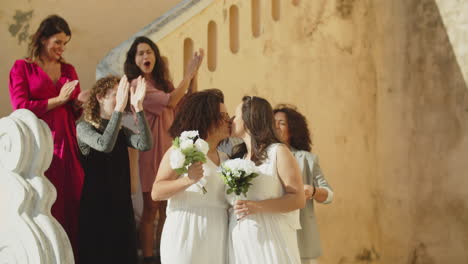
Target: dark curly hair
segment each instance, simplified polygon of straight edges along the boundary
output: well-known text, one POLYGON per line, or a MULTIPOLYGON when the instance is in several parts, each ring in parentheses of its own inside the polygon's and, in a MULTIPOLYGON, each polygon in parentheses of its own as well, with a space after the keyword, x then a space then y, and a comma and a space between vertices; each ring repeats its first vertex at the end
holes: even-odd
MULTIPOLYGON (((280 143, 280 141, 276 134, 273 112, 270 103, 264 98, 253 96, 244 96, 242 99, 243 102, 242 107, 242 118, 244 125, 251 137, 252 151, 251 159, 256 165, 260 165, 267 157, 267 153, 266 150, 268 146, 274 143, 280 143)), ((242 158, 247 152, 247 148, 245 143, 237 145, 234 149, 234 153, 232 158, 242 158)))
POLYGON ((57 15, 50 15, 43 20, 36 31, 33 35, 30 42, 28 46, 28 59, 31 61, 36 61, 39 57, 40 54, 43 47, 42 40, 47 39, 56 34, 63 32, 67 36, 71 36, 71 31, 69 27, 67 22, 61 17, 57 15))
POLYGON ((312 142, 306 118, 302 114, 297 111, 295 106, 284 104, 280 104, 273 109, 274 114, 281 112, 285 114, 287 119, 288 127, 288 131, 290 136, 288 144, 295 149, 307 151, 311 151, 312 142))
POLYGON ((155 56, 155 64, 151 74, 153 79, 157 83, 156 88, 160 89, 166 93, 172 92, 173 89, 166 64, 162 58, 158 47, 153 41, 146 37, 141 36, 136 38, 127 53, 126 58, 124 65, 124 72, 130 82, 134 79, 143 74, 142 73, 141 69, 136 65, 135 60, 138 44, 145 43, 149 45, 153 51, 155 56))
POLYGON ((224 94, 218 89, 208 89, 188 95, 181 104, 179 104, 175 118, 169 130, 169 134, 174 138, 179 136, 183 131, 194 130, 198 130, 199 136, 203 139, 207 139, 210 129, 217 127, 223 122, 224 118, 220 111, 220 104, 224 102, 224 94))
POLYGON ((98 80, 91 89, 88 101, 83 105, 84 115, 84 120, 88 122, 93 125, 97 129, 101 129, 100 105, 98 101, 97 96, 105 96, 108 90, 112 89, 119 84, 120 78, 116 76, 108 76, 98 80))

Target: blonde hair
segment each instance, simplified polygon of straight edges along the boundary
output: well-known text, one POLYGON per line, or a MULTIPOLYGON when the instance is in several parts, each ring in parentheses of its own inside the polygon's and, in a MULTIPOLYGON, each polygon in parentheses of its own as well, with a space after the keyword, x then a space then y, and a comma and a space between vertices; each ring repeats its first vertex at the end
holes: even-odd
POLYGON ((108 76, 98 80, 91 89, 89 98, 87 102, 83 105, 84 113, 84 120, 88 122, 98 129, 101 129, 101 123, 102 119, 100 116, 100 106, 97 97, 104 97, 109 90, 114 88, 115 86, 119 84, 120 78, 116 76, 108 76))

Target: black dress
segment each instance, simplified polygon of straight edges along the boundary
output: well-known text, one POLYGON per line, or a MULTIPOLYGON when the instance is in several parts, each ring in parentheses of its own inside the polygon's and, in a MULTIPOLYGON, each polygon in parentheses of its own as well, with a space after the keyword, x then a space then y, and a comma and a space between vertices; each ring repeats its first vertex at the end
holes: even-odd
POLYGON ((85 172, 85 179, 81 199, 79 221, 79 237, 78 258, 79 262, 84 264, 103 263, 113 263, 132 264, 137 262, 136 229, 131 194, 129 161, 127 147, 132 147, 144 151, 151 147, 151 133, 148 128, 143 112, 137 113, 140 134, 136 134, 126 128, 120 129, 121 125, 122 114, 114 111, 110 121, 104 119, 101 126, 106 129, 102 131, 97 129, 89 123, 82 121, 77 125, 78 141, 82 155, 82 165, 85 172))

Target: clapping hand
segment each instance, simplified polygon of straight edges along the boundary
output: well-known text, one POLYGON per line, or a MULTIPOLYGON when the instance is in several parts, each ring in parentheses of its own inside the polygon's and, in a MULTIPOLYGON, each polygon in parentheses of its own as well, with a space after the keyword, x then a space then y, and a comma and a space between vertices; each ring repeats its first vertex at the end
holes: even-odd
POLYGON ((143 110, 143 101, 145 97, 146 93, 146 83, 145 79, 141 76, 140 75, 137 79, 137 84, 135 89, 135 87, 131 87, 131 91, 130 100, 131 104, 136 112, 139 112, 143 110))
POLYGON ((63 85, 61 89, 58 98, 59 102, 64 103, 65 103, 69 100, 71 95, 75 88, 78 83, 78 80, 68 81, 67 79, 67 82, 63 85))
POLYGON ((129 87, 130 85, 126 76, 124 75, 121 79, 119 83, 116 95, 116 105, 114 110, 119 112, 123 112, 126 106, 128 101, 129 87))
POLYGON ((201 64, 203 60, 204 56, 204 50, 200 48, 198 52, 195 52, 194 56, 187 67, 185 78, 189 78, 190 80, 196 75, 201 64))

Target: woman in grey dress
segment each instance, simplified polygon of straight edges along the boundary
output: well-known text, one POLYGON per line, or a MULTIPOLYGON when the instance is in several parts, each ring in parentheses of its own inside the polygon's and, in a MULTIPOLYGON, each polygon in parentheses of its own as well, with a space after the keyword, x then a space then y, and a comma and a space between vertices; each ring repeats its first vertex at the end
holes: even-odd
POLYGON ((288 105, 279 105, 274 110, 276 127, 281 140, 289 146, 299 164, 302 174, 306 199, 306 207, 300 210, 300 221, 302 229, 298 230, 298 243, 303 264, 304 263, 317 263, 316 259, 321 255, 321 250, 319 241, 319 237, 314 210, 314 201, 325 204, 330 203, 333 199, 333 193, 332 189, 325 178, 319 165, 317 156, 311 152, 311 141, 310 134, 305 117, 296 110, 295 107, 288 105))
POLYGON ((81 199, 79 221, 79 263, 112 263, 137 264, 136 230, 131 195, 129 159, 127 146, 143 151, 148 150, 152 147, 151 133, 148 127, 143 109, 142 103, 145 96, 146 85, 142 77, 138 81, 136 87, 130 88, 126 76, 120 80, 116 77, 106 77, 98 80, 91 90, 89 99, 84 107, 84 120, 77 125, 78 144, 81 152, 82 165, 85 172, 85 179, 81 199), (129 100, 136 113, 139 133, 135 133, 121 125, 122 114, 127 104, 129 100))

